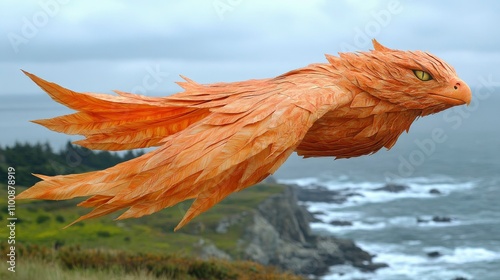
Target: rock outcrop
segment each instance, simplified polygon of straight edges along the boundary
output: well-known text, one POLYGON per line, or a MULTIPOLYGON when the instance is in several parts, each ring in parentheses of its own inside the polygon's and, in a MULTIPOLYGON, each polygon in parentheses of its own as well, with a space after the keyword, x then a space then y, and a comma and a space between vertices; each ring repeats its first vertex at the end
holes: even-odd
POLYGON ((384 191, 393 193, 397 193, 401 192, 406 191, 411 188, 405 185, 389 183, 382 187, 374 189, 376 191, 384 191))
POLYGON ((335 190, 330 190, 322 186, 317 186, 313 185, 306 188, 302 188, 295 186, 297 199, 300 201, 321 202, 324 202, 336 204, 342 204, 346 202, 350 196, 363 196, 360 194, 352 191, 346 190, 339 191, 335 190))
MULTIPOLYGON (((243 258, 249 259, 267 265, 273 265, 282 269, 305 275, 320 275, 326 273, 330 266, 340 264, 350 264, 365 271, 373 271, 387 265, 380 263, 373 263, 371 255, 357 246, 352 240, 336 238, 331 236, 319 236, 312 233, 309 224, 314 218, 305 208, 299 205, 296 196, 296 190, 292 187, 287 187, 284 192, 270 197, 260 204, 257 210, 253 212, 252 222, 245 228, 244 233, 239 242, 243 258)), ((221 230, 229 226, 229 221, 224 221, 221 230)))

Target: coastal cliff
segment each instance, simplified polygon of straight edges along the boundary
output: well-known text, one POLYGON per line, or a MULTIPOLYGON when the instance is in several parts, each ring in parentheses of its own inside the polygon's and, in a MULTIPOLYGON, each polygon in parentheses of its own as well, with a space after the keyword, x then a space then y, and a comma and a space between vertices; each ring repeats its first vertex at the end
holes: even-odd
MULTIPOLYGON (((239 258, 251 260, 266 265, 272 265, 288 271, 304 275, 320 275, 326 273, 331 265, 350 264, 364 271, 373 271, 386 265, 379 263, 373 263, 371 255, 357 246, 352 240, 336 238, 331 236, 322 236, 314 234, 308 224, 315 218, 303 207, 297 202, 295 186, 284 186, 283 192, 271 195, 260 203, 256 209, 251 211, 233 215, 221 220, 218 226, 219 232, 226 231, 233 225, 240 223, 243 219, 247 220, 243 233, 238 242, 239 258)), ((227 257, 227 254, 220 252, 219 256, 227 257)), ((212 251, 215 252, 212 244, 212 251)))

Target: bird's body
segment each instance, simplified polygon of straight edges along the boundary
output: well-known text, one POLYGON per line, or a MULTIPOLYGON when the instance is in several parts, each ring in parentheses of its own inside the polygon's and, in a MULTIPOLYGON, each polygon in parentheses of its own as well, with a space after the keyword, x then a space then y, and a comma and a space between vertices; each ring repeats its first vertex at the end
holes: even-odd
POLYGON ((160 148, 140 157, 101 171, 52 177, 37 175, 44 180, 19 195, 18 198, 57 199, 91 196, 79 206, 94 207, 93 211, 77 220, 98 217, 125 208, 129 208, 118 219, 142 216, 153 213, 187 199, 196 199, 176 229, 177 229, 227 196, 259 182, 275 171, 294 151, 305 157, 332 156, 340 159, 373 153, 384 147, 391 148, 401 133, 408 129, 416 118, 470 102, 471 94, 468 87, 448 64, 428 53, 391 50, 374 41, 375 51, 363 53, 346 53, 336 57, 327 55, 328 63, 310 65, 271 79, 201 85, 188 80, 179 84, 185 91, 166 97, 148 97, 120 92, 118 96, 88 93, 76 93, 26 73, 55 100, 79 112, 74 114, 36 122, 56 131, 86 136, 78 144, 93 149, 120 150, 156 146, 160 148))

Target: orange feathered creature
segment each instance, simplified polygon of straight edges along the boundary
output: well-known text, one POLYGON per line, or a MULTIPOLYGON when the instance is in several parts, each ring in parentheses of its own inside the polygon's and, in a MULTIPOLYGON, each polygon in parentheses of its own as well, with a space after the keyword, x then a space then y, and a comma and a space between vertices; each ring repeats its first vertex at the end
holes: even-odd
POLYGON ((137 217, 150 214, 188 199, 195 199, 176 230, 229 195, 259 182, 278 169, 294 151, 305 157, 331 156, 338 158, 349 158, 373 153, 384 147, 390 149, 403 131, 408 130, 415 118, 435 113, 457 105, 470 104, 471 90, 450 65, 430 53, 418 51, 403 51, 390 49, 373 40, 374 50, 369 52, 341 53, 339 57, 326 55, 328 63, 310 65, 270 79, 201 85, 187 79, 179 84, 185 91, 166 97, 149 97, 117 91, 118 96, 92 93, 77 93, 41 79, 31 74, 25 73, 56 101, 78 111, 74 114, 34 121, 54 131, 84 135, 86 139, 75 142, 90 149, 119 150, 160 146, 157 150, 104 170, 79 174, 52 176, 36 175, 43 180, 16 197, 59 200, 85 196, 91 196, 78 206, 95 208, 74 222, 102 216, 124 208, 129 208, 118 219, 137 217))

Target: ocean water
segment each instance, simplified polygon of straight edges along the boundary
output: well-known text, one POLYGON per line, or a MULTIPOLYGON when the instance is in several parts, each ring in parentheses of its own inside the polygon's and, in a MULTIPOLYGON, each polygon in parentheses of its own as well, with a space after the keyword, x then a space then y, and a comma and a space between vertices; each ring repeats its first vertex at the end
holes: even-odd
POLYGON ((352 159, 333 160, 329 159, 302 159, 294 156, 274 175, 283 183, 296 184, 303 187, 320 186, 346 193, 357 193, 362 195, 352 196, 343 204, 308 202, 304 203, 310 211, 320 213, 315 216, 320 220, 311 225, 316 232, 354 239, 362 248, 375 255, 374 261, 387 263, 389 267, 378 270, 374 273, 363 273, 349 266, 335 267, 322 279, 346 279, 443 280, 461 277, 468 279, 493 280, 500 279, 500 124, 500 90, 495 90, 485 98, 476 98, 469 107, 462 106, 431 116, 417 120, 407 134, 402 135, 394 148, 389 151, 381 151, 373 155, 352 159), (408 190, 398 193, 373 191, 388 182, 399 183, 408 186, 408 190), (352 226, 333 226, 330 221, 351 221, 352 226), (451 218, 451 222, 432 222, 434 216, 451 218), (429 252, 440 252, 440 257, 428 257, 429 252), (430 194, 431 189, 440 190, 440 195, 430 194), (417 223, 418 218, 431 222, 417 223))
MULTIPOLYGON (((281 182, 300 185, 305 188, 318 184, 329 189, 362 194, 358 196, 351 196, 344 204, 303 202, 312 211, 322 213, 317 215, 320 221, 311 225, 314 230, 320 233, 353 239, 364 249, 375 255, 375 261, 389 264, 388 268, 380 269, 374 273, 363 273, 349 266, 332 267, 331 272, 323 279, 441 279, 453 279, 457 277, 486 280, 500 279, 500 109, 500 90, 491 87, 475 89, 473 102, 467 107, 463 106, 417 120, 408 134, 404 133, 396 145, 389 151, 384 150, 372 155, 350 159, 334 160, 330 158, 304 159, 294 155, 273 175, 281 182), (408 189, 399 193, 378 192, 373 190, 388 182, 406 184, 408 189), (452 221, 447 223, 437 222, 417 223, 417 218, 431 220, 433 216, 450 217, 452 221), (352 226, 333 226, 328 223, 334 220, 352 221, 352 226), (426 253, 438 251, 442 256, 434 258, 428 257, 426 253), (435 188, 442 193, 436 196, 428 192, 435 188)), ((56 103, 41 92, 33 95, 17 96, 0 96, 0 128, 2 132, 0 145, 11 145, 16 141, 33 143, 46 140, 56 149, 62 147, 69 140, 77 140, 78 136, 69 137, 46 129, 28 121, 33 119, 48 118, 72 112, 56 103)))
POLYGON ((0 95, 0 128, 2 132, 0 140, 0 146, 11 145, 17 142, 26 143, 49 142, 53 148, 58 149, 62 148, 69 140, 73 141, 81 138, 77 136, 70 136, 52 131, 29 121, 40 119, 50 118, 61 115, 75 112, 55 102, 43 92, 40 93, 31 95, 0 95))

